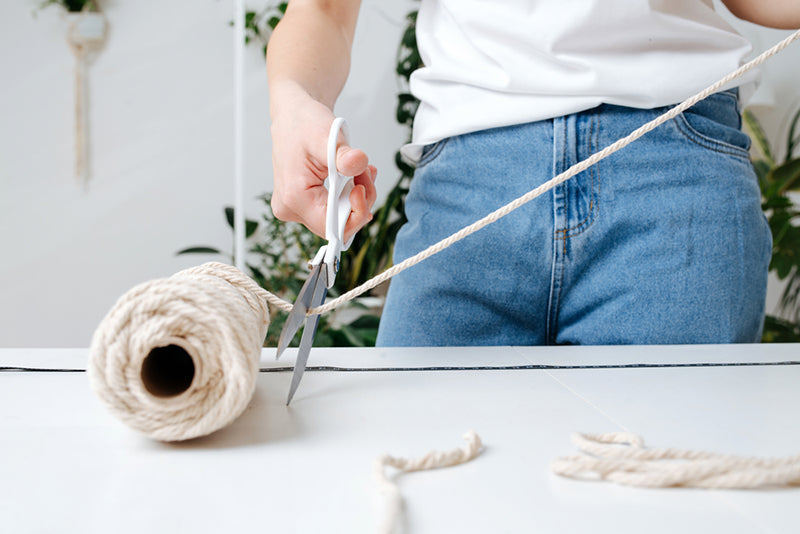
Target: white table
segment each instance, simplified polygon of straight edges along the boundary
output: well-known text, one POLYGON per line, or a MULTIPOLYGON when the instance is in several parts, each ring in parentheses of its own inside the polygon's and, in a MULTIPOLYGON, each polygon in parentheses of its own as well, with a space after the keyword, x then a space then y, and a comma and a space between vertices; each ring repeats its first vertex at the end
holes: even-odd
MULTIPOLYGON (((452 468, 402 475, 397 478, 406 502, 410 533, 554 533, 558 532, 769 533, 800 532, 800 488, 756 491, 650 490, 559 478, 549 472, 551 459, 575 452, 569 438, 573 431, 598 432, 626 430, 641 434, 650 446, 699 449, 745 455, 780 456, 800 453, 800 345, 751 345, 739 346, 384 349, 313 349, 309 365, 383 369, 353 372, 309 370, 290 408, 285 406, 290 372, 260 372, 257 393, 247 412, 230 427, 208 437, 181 444, 154 443, 113 419, 92 395, 84 372, 3 371, 0 379, 0 533, 235 533, 264 532, 287 533, 373 533, 375 491, 370 474, 373 458, 385 453, 408 457, 462 445, 462 433, 474 428, 484 440, 486 450, 473 462, 452 468), (528 366, 532 365, 576 366, 572 369, 389 370, 433 366, 528 366), (700 362, 714 364, 755 362, 761 365, 684 366, 700 362), (640 363, 678 365, 666 367, 623 367, 640 363), (589 364, 622 367, 580 368, 589 364)), ((0 349, 0 367, 85 369, 86 349, 0 349)), ((263 367, 276 368, 272 351, 264 351, 263 367)))

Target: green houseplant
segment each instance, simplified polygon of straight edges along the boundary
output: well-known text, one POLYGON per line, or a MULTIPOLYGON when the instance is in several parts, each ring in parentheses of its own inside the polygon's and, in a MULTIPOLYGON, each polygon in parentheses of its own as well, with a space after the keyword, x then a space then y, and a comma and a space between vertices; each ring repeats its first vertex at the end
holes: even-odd
POLYGON ((791 116, 783 159, 778 159, 761 125, 751 110, 744 110, 743 119, 759 154, 752 157, 762 194, 762 205, 773 236, 773 248, 770 269, 785 285, 779 304, 780 317, 768 314, 765 319, 763 341, 786 342, 800 342, 800 225, 800 209, 796 203, 796 195, 800 188, 800 157, 797 153, 800 146, 800 108, 791 116))
MULTIPOLYGON (((245 44, 247 45, 257 41, 261 46, 262 52, 266 57, 267 46, 270 35, 280 21, 288 6, 288 2, 282 1, 277 3, 271 3, 267 5, 259 11, 247 10, 245 12, 244 28, 245 32, 245 44)), ((233 26, 235 22, 231 21, 229 25, 233 26)))

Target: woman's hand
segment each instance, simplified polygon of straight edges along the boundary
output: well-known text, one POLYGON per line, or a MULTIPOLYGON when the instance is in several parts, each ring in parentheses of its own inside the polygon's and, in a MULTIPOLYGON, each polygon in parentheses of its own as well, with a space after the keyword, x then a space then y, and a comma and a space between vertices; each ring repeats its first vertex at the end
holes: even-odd
MULTIPOLYGON (((274 188, 271 202, 274 215, 281 220, 299 222, 320 236, 324 236, 327 205, 327 191, 323 185, 327 175, 327 139, 334 117, 331 110, 349 72, 350 52, 361 0, 291 0, 282 20, 271 35, 267 55, 273 152, 274 188)), ((363 151, 350 148, 340 135, 336 167, 342 175, 354 177, 354 187, 350 195, 351 213, 345 228, 345 242, 372 218, 370 210, 376 199, 374 183, 376 172, 363 151)))
MULTIPOLYGON (((324 236, 327 205, 327 190, 323 184, 328 175, 327 160, 327 144, 330 127, 335 117, 328 107, 313 99, 296 84, 287 83, 279 87, 273 87, 271 97, 281 99, 280 111, 273 114, 271 127, 273 146, 274 187, 271 204, 274 215, 281 220, 302 223, 317 235, 324 236)), ((377 171, 369 162, 365 152, 350 147, 340 134, 337 155, 337 169, 342 175, 354 177, 354 187, 350 195, 351 213, 345 228, 345 242, 372 218, 371 209, 376 200, 376 191, 374 183, 377 171)))

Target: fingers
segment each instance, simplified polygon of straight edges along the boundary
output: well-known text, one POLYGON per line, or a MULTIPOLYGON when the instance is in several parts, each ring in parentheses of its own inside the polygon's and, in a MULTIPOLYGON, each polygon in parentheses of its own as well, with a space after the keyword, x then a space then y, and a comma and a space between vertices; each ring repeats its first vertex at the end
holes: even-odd
MULTIPOLYGON (((325 237, 328 192, 324 185, 329 170, 327 166, 327 136, 330 126, 330 110, 320 107, 309 122, 310 126, 299 130, 294 123, 291 127, 273 122, 273 149, 274 185, 271 205, 274 216, 281 220, 301 223, 317 235, 325 237)), ((340 174, 354 177, 354 188, 351 194, 351 211, 344 234, 347 239, 373 218, 370 211, 376 200, 377 195, 374 183, 377 172, 374 166, 370 165, 367 155, 363 150, 355 149, 347 145, 344 136, 340 136, 336 156, 336 167, 340 174)))
MULTIPOLYGON (((317 235, 325 236, 328 190, 321 185, 317 187, 313 187, 297 192, 297 198, 293 199, 287 195, 273 196, 271 205, 274 215, 281 220, 299 222, 303 224, 317 235), (300 205, 301 209, 292 209, 296 205, 300 205)), ((350 194, 351 212, 346 225, 344 235, 345 242, 354 234, 373 219, 371 210, 377 199, 377 191, 375 185, 375 180, 377 176, 377 168, 368 164, 361 174, 354 176, 354 187, 350 194)))
POLYGON ((373 165, 368 165, 365 171, 359 175, 354 177, 354 187, 350 195, 351 213, 345 228, 344 236, 345 242, 354 234, 372 219, 371 209, 376 200, 377 194, 374 183, 377 175, 377 170, 373 165))
POLYGON ((365 172, 368 167, 368 158, 365 152, 361 150, 352 148, 346 145, 341 145, 337 150, 337 168, 340 173, 346 176, 357 176, 365 172))
POLYGON ((321 186, 298 190, 291 190, 282 195, 273 194, 271 201, 271 208, 276 218, 283 221, 301 223, 314 233, 322 237, 325 235, 327 204, 327 189, 321 186))
POLYGON ((377 192, 374 184, 377 173, 375 166, 369 165, 368 156, 361 150, 352 148, 346 145, 341 145, 337 153, 337 168, 340 173, 346 176, 352 176, 354 180, 354 187, 350 194, 351 214, 345 227, 344 236, 345 242, 372 219, 371 209, 377 199, 377 192))
POLYGON ((368 171, 354 178, 354 185, 363 185, 365 189, 367 206, 371 209, 377 199, 377 191, 375 186, 375 182, 377 175, 377 169, 374 165, 369 165, 367 170, 368 171))
POLYGON ((350 238, 354 234, 373 218, 366 201, 365 188, 359 185, 354 187, 350 194, 351 210, 351 214, 345 227, 344 236, 344 241, 347 242, 350 238))

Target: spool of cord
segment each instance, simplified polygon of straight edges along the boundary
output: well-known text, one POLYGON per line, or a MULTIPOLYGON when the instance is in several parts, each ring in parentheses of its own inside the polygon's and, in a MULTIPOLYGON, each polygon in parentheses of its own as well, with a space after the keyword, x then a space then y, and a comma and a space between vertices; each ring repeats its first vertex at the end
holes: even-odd
POLYGON ((245 410, 254 392, 262 345, 270 321, 265 291, 235 267, 213 262, 179 272, 167 278, 153 280, 134 287, 118 300, 97 328, 90 347, 88 374, 93 390, 114 415, 129 426, 157 440, 178 441, 206 435, 228 425, 245 410))

